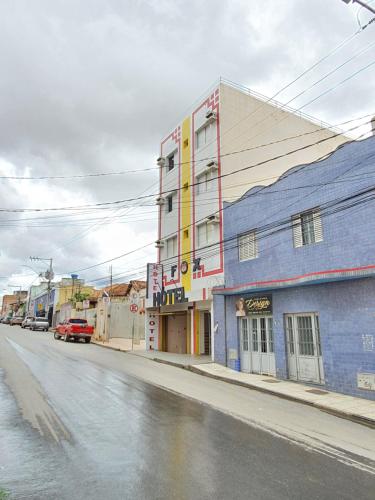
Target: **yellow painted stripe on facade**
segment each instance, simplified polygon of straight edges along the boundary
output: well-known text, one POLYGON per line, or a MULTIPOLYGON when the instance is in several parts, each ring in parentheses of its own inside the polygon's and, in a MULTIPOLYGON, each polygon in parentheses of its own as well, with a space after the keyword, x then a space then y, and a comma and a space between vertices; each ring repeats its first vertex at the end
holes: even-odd
POLYGON ((188 271, 184 274, 182 274, 182 286, 184 287, 186 292, 191 290, 191 267, 190 263, 191 257, 191 241, 192 232, 194 229, 191 225, 192 194, 191 189, 191 137, 191 121, 189 116, 182 123, 182 135, 181 174, 181 233, 180 237, 181 245, 181 260, 186 261, 189 265, 188 271))

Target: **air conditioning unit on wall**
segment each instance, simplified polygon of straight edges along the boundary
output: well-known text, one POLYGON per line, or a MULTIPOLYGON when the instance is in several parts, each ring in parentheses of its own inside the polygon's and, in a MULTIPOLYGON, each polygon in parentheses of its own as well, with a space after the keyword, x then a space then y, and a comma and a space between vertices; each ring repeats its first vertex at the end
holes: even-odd
POLYGON ((213 171, 218 169, 218 164, 216 160, 211 160, 207 163, 206 167, 208 167, 206 168, 213 171))
POLYGON ((220 222, 220 218, 218 214, 213 214, 215 215, 211 215, 206 218, 207 224, 218 224, 220 222))
POLYGON ((165 161, 167 160, 163 157, 158 157, 156 161, 158 166, 162 167, 165 166, 165 161))
POLYGON ((164 246, 164 242, 165 244, 164 240, 156 240, 155 243, 155 247, 158 248, 163 248, 164 246))
POLYGON ((161 197, 159 197, 155 200, 155 204, 161 206, 165 204, 165 198, 161 197))
POLYGON ((216 120, 217 116, 217 113, 214 111, 210 109, 208 109, 205 116, 207 120, 216 120))

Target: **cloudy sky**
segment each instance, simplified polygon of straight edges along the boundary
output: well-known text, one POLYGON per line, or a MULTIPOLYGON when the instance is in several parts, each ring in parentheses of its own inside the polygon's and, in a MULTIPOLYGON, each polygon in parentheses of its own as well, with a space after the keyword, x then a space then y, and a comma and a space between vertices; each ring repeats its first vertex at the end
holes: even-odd
MULTIPOLYGON (((0 176, 26 177, 69 176, 129 170, 140 170, 124 175, 46 180, 0 179, 0 209, 11 209, 64 207, 109 202, 157 192, 157 173, 155 166, 160 140, 177 122, 196 99, 222 75, 270 97, 372 19, 366 11, 337 0, 180 0, 1 0, 0 5, 0 176)), ((63 276, 87 267, 79 275, 90 281, 108 275, 109 264, 94 265, 148 244, 156 239, 155 207, 143 200, 106 208, 74 211, 0 212, 0 294, 16 285, 27 286, 38 281, 35 272, 44 269, 44 264, 30 262, 29 256, 53 257, 55 272, 63 276)), ((353 61, 290 104, 297 108, 371 63, 375 49, 364 50, 375 40, 375 22, 277 98, 285 103, 334 68, 354 56, 353 61)), ((375 112, 374 65, 303 109, 308 113, 333 124, 375 112)), ((152 245, 113 262, 113 273, 123 279, 142 275, 144 263, 156 259, 152 245)))

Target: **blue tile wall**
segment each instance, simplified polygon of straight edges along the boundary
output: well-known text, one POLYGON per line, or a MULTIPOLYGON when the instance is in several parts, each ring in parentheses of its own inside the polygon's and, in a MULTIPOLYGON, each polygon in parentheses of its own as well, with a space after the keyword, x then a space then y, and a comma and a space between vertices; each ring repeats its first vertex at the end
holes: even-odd
MULTIPOLYGON (((291 226, 288 222, 281 231, 258 231, 258 258, 239 263, 236 239, 239 234, 283 220, 289 221, 294 214, 340 199, 351 197, 355 192, 375 186, 375 137, 363 141, 351 143, 340 148, 328 158, 323 161, 291 169, 274 184, 265 188, 253 188, 238 202, 226 206, 224 212, 224 239, 230 241, 225 248, 225 287, 231 287, 255 281, 282 279, 313 272, 370 265, 375 265, 375 200, 370 196, 365 203, 336 212, 336 206, 322 217, 323 242, 294 249, 291 226)), ((357 389, 357 372, 375 372, 375 351, 364 351, 362 335, 372 336, 375 344, 375 278, 363 278, 316 285, 302 286, 273 291, 275 349, 277 376, 284 379, 288 377, 283 322, 283 314, 297 312, 315 312, 319 313, 326 388, 332 390, 375 400, 375 392, 357 389)), ((228 358, 229 349, 239 349, 237 319, 235 315, 235 296, 214 295, 214 321, 218 325, 215 335, 215 361, 231 366, 235 363, 228 358), (225 347, 225 323, 227 340, 227 357, 225 347)))

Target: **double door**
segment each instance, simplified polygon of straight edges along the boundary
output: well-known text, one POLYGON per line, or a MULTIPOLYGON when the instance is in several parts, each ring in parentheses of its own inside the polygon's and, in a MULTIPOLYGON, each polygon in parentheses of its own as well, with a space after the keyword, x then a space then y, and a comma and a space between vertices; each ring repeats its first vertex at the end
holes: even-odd
POLYGON ((300 314, 286 314, 285 320, 289 378, 302 381, 323 384, 324 380, 323 363, 321 350, 319 324, 319 318, 317 314, 313 313, 302 313, 300 314))
POLYGON ((240 342, 241 370, 250 373, 250 372, 271 375, 275 375, 276 372, 275 367, 274 342, 273 333, 273 321, 271 316, 255 317, 240 318, 240 342))
POLYGON ((177 314, 175 315, 171 315, 166 317, 166 351, 171 353, 186 354, 187 350, 187 318, 186 314, 177 314))

